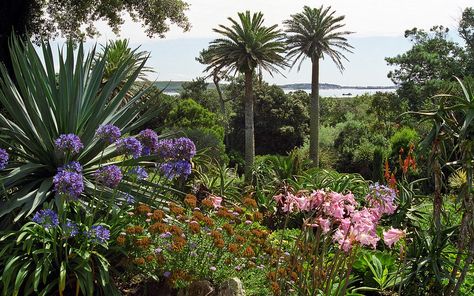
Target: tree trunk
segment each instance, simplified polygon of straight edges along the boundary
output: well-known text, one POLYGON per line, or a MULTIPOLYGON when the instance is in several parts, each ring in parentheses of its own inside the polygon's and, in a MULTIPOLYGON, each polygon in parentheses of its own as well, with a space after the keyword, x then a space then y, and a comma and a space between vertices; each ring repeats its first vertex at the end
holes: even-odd
POLYGON ((438 233, 441 229, 441 216, 443 201, 443 199, 441 191, 441 185, 442 187, 441 180, 441 169, 438 157, 438 153, 436 152, 435 152, 433 168, 434 180, 435 186, 433 206, 433 219, 436 233, 437 231, 438 233))
POLYGON ((220 87, 219 83, 221 79, 218 75, 216 71, 213 75, 213 82, 216 88, 218 94, 221 112, 223 127, 224 125, 224 144, 227 146, 229 142, 228 136, 229 124, 226 112, 225 103, 225 102, 222 91, 220 87))
POLYGON ((255 155, 254 123, 254 114, 253 107, 254 109, 253 94, 253 74, 250 70, 245 73, 245 96, 244 101, 245 109, 244 114, 245 112, 245 183, 251 183, 252 179, 252 173, 255 155))
POLYGON ((220 88, 220 84, 219 86, 220 79, 218 75, 214 74, 213 77, 213 82, 216 88, 219 98, 220 107, 221 111, 221 113, 225 118, 226 113, 225 106, 225 102, 223 96, 222 91, 220 88))
POLYGON ((320 114, 319 91, 319 58, 312 60, 312 79, 311 83, 312 87, 311 93, 310 116, 310 158, 312 162, 314 167, 319 167, 319 136, 320 114))

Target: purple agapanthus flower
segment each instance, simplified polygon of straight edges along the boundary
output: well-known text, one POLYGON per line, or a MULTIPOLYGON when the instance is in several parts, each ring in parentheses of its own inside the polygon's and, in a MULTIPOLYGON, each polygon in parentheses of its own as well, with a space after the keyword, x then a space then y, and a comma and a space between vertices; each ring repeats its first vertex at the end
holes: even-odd
POLYGON ((138 167, 133 167, 129 172, 130 175, 135 177, 139 180, 144 180, 148 178, 148 174, 146 170, 142 167, 140 166, 136 166, 138 167))
POLYGON ((79 197, 84 190, 83 176, 79 173, 65 170, 61 170, 53 177, 54 191, 58 194, 63 194, 69 197, 76 199, 79 197))
POLYGON ((79 153, 80 149, 84 147, 80 139, 77 135, 71 133, 69 134, 63 134, 58 137, 54 142, 57 149, 61 151, 66 152, 79 153))
POLYGON ((133 137, 128 137, 126 138, 120 139, 116 141, 116 148, 119 153, 133 156, 133 158, 137 158, 141 156, 142 151, 143 147, 140 141, 133 137))
POLYGON ((158 148, 158 136, 156 132, 150 129, 146 129, 141 131, 137 137, 142 144, 143 148, 142 153, 142 155, 149 155, 156 152, 158 148))
POLYGON ((109 144, 114 143, 121 136, 121 132, 119 128, 116 126, 111 124, 107 124, 105 125, 101 125, 96 131, 95 136, 99 139, 109 144))
POLYGON ((134 196, 130 195, 132 194, 126 193, 124 194, 124 198, 127 204, 131 205, 135 203, 135 199, 134 196))
POLYGON ((64 236, 68 238, 70 238, 75 236, 80 232, 76 223, 68 219, 65 224, 63 224, 62 228, 64 236))
POLYGON ((188 138, 182 137, 181 138, 175 139, 175 143, 174 143, 176 151, 177 154, 176 159, 180 159, 189 160, 193 158, 191 157, 194 157, 196 153, 196 148, 194 142, 188 138))
POLYGON ((196 148, 194 143, 188 138, 181 137, 183 138, 171 139, 166 139, 159 141, 157 149, 159 154, 163 159, 168 160, 191 160, 191 158, 195 156, 196 152, 196 148))
POLYGON ((160 169, 163 174, 170 180, 178 177, 182 177, 187 178, 191 173, 191 164, 189 161, 183 160, 179 160, 177 161, 169 161, 161 164, 160 169))
POLYGON ((121 181, 123 176, 121 170, 118 166, 114 165, 109 165, 101 168, 95 171, 94 176, 97 181, 102 184, 111 188, 114 188, 118 186, 118 185, 121 181))
POLYGON ((110 238, 110 231, 105 226, 99 225, 95 225, 91 227, 91 228, 86 234, 93 243, 99 243, 101 244, 107 242, 110 238))
POLYGON ((58 226, 59 225, 59 221, 57 213, 50 209, 45 209, 39 211, 35 213, 34 218, 33 216, 32 221, 42 226, 46 229, 47 229, 58 226))
POLYGON ((0 148, 0 170, 2 170, 7 166, 9 158, 9 154, 7 153, 5 149, 0 148))
POLYGON ((82 167, 80 163, 76 161, 73 161, 69 163, 64 165, 64 166, 58 168, 58 172, 67 171, 69 172, 82 173, 82 167))

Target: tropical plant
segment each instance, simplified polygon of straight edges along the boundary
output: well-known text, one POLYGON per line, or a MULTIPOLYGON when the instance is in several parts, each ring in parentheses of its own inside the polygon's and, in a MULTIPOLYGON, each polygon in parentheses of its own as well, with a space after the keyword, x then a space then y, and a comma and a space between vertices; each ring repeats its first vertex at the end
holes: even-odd
MULTIPOLYGON (((44 209, 37 212, 31 221, 24 224, 19 230, 3 233, 0 239, 0 249, 2 270, 0 274, 0 287, 2 287, 2 295, 50 295, 54 294, 67 295, 120 295, 112 282, 110 274, 110 264, 106 256, 111 235, 110 226, 106 225, 103 217, 91 214, 91 210, 81 206, 79 202, 73 202, 69 201, 62 213, 57 213, 51 209, 53 205, 46 203, 44 209)), ((115 220, 126 213, 116 206, 110 210, 115 220)))
POLYGON ((320 59, 326 55, 332 59, 341 72, 344 68, 341 60, 348 60, 342 52, 350 52, 352 47, 347 41, 345 35, 353 33, 348 31, 338 31, 345 26, 342 22, 346 16, 335 16, 335 11, 331 11, 331 7, 323 8, 312 8, 305 6, 302 12, 292 15, 290 19, 283 21, 286 28, 288 48, 288 52, 287 56, 294 59, 293 66, 300 60, 299 69, 305 58, 310 58, 312 63, 312 67, 310 119, 310 157, 316 167, 319 167, 319 125, 320 117, 319 94, 319 66, 320 59))
MULTIPOLYGON (((30 41, 24 42, 14 38, 10 47, 15 78, 10 77, 5 67, 0 66, 0 101, 7 110, 9 117, 0 113, 0 131, 7 136, 0 139, 1 145, 10 148, 13 160, 0 181, 6 189, 0 203, 0 217, 9 215, 17 220, 32 213, 45 201, 51 200, 55 195, 53 189, 53 178, 59 167, 73 160, 82 163, 84 176, 84 195, 99 202, 112 196, 112 191, 107 189, 99 196, 94 194, 97 189, 91 179, 94 171, 102 164, 109 162, 121 166, 135 164, 139 161, 135 159, 114 158, 118 155, 113 145, 106 145, 95 136, 96 130, 101 125, 114 124, 124 134, 141 126, 153 117, 157 110, 152 108, 145 111, 147 106, 140 104, 142 96, 148 89, 143 89, 132 96, 126 104, 122 105, 123 98, 129 91, 140 72, 146 60, 144 59, 138 67, 128 57, 104 84, 102 80, 107 61, 104 57, 95 58, 95 49, 85 55, 83 45, 79 45, 75 55, 73 43, 69 41, 64 51, 59 53, 59 59, 56 64, 49 42, 42 43, 42 57, 38 54, 30 41), (55 141, 60 135, 73 134, 80 136, 83 147, 79 153, 65 153, 58 150, 55 141), (114 93, 118 86, 127 76, 129 77, 118 92, 114 93), (136 67, 131 75, 130 67, 136 67)), ((132 182, 124 182, 119 189, 135 194, 137 199, 147 198, 148 193, 140 190, 140 187, 132 182)))
MULTIPOLYGON (((473 181, 474 138, 473 134, 474 112, 474 97, 472 81, 467 79, 463 82, 457 79, 463 91, 463 95, 452 95, 442 94, 434 97, 439 101, 434 110, 415 113, 422 116, 422 120, 426 120, 432 122, 432 128, 421 144, 422 146, 431 148, 430 161, 435 181, 435 194, 433 202, 434 232, 439 233, 443 228, 440 217, 443 201, 441 193, 442 184, 442 166, 446 165, 453 168, 463 168, 466 173, 466 181, 459 190, 459 199, 461 204, 462 216, 458 238, 456 243, 457 251, 456 258, 451 273, 448 277, 449 283, 445 288, 445 295, 457 295, 474 259, 474 227, 472 223, 474 216, 474 198, 472 186, 473 181)), ((437 243, 445 238, 438 238, 437 243)))
POLYGON ((277 25, 273 25, 269 27, 263 25, 264 20, 262 12, 251 14, 248 10, 244 13, 238 13, 239 21, 229 18, 228 19, 231 23, 231 27, 221 25, 213 30, 223 37, 216 39, 210 43, 207 54, 208 54, 206 71, 213 69, 221 69, 226 74, 231 72, 244 74, 245 78, 245 180, 251 183, 252 170, 255 154, 254 123, 254 117, 253 78, 257 69, 262 69, 271 73, 280 71, 277 68, 283 68, 286 64, 285 59, 282 55, 285 49, 283 41, 283 34, 277 29, 277 25))
POLYGON ((97 54, 97 58, 100 60, 104 55, 106 62, 103 77, 104 82, 111 78, 113 75, 120 67, 124 62, 129 64, 128 74, 124 77, 123 84, 138 68, 142 68, 137 78, 140 79, 146 78, 146 73, 151 72, 151 68, 142 65, 144 61, 146 61, 148 57, 148 53, 145 51, 138 51, 139 48, 134 49, 130 48, 128 39, 116 39, 118 40, 109 41, 105 47, 103 45, 102 52, 97 54))

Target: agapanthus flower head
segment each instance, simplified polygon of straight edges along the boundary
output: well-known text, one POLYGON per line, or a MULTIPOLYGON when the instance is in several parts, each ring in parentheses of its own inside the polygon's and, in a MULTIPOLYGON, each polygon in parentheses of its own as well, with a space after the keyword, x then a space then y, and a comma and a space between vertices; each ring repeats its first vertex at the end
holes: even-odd
POLYGON ((196 152, 196 148, 194 142, 188 138, 184 137, 180 137, 182 138, 175 139, 174 145, 176 150, 177 155, 176 158, 179 159, 190 160, 195 156, 196 152))
POLYGON ((196 152, 196 148, 194 143, 188 138, 182 137, 175 139, 165 139, 159 141, 157 149, 159 154, 163 159, 168 160, 191 160, 195 156, 196 152))
POLYGON ((137 139, 133 137, 128 137, 126 138, 119 139, 115 142, 116 144, 116 148, 119 153, 131 156, 134 158, 137 158, 141 156, 142 151, 143 147, 140 141, 137 139))
POLYGON ((396 229, 392 228, 387 231, 384 231, 383 234, 383 238, 386 245, 390 248, 395 244, 401 239, 405 237, 406 237, 406 231, 404 230, 396 229))
POLYGON ((78 225, 74 222, 68 219, 63 225, 62 228, 63 233, 66 238, 70 238, 76 236, 79 232, 78 225))
POLYGON ((107 165, 95 171, 94 174, 95 179, 100 183, 111 188, 114 188, 118 186, 118 185, 121 181, 123 177, 121 170, 118 166, 114 165, 107 165))
POLYGON ((73 161, 61 167, 58 167, 58 172, 66 171, 69 172, 82 173, 82 167, 80 163, 76 161, 73 161))
POLYGON ((135 202, 135 197, 128 193, 120 193, 120 198, 121 200, 125 200, 126 203, 130 205, 134 204, 135 202))
POLYGON ((45 209, 39 211, 35 213, 34 218, 33 216, 32 221, 42 226, 46 229, 47 229, 58 226, 59 225, 59 221, 57 213, 50 209, 45 209))
POLYGON ((111 124, 107 124, 105 125, 101 125, 96 131, 95 136, 99 139, 109 144, 113 143, 118 139, 119 139, 121 135, 121 131, 120 130, 117 126, 111 124))
POLYGON ((156 132, 150 129, 145 129, 140 132, 137 137, 140 141, 141 142, 143 147, 142 154, 145 155, 149 155, 156 152, 158 148, 158 136, 156 132))
POLYGON ((9 158, 9 154, 7 153, 5 149, 0 148, 0 170, 3 170, 7 166, 9 158))
POLYGON ((86 234, 93 243, 97 243, 102 244, 106 242, 110 239, 110 231, 105 226, 101 225, 95 225, 91 227, 91 228, 86 234))
POLYGON ((191 173, 191 163, 188 161, 184 160, 180 160, 178 161, 169 161, 161 164, 160 167, 161 172, 170 180, 176 178, 180 177, 187 178, 191 173))
POLYGON ((80 139, 77 135, 71 133, 69 134, 62 134, 54 141, 56 148, 60 151, 74 153, 79 153, 80 150, 84 147, 80 139))
POLYGON ((144 180, 148 178, 148 174, 146 170, 142 167, 140 166, 136 166, 138 167, 133 167, 128 173, 132 176, 137 178, 137 180, 144 180))
POLYGON ((54 191, 58 194, 62 194, 72 198, 77 199, 81 194, 84 190, 83 176, 79 173, 72 171, 62 170, 57 171, 59 172, 53 177, 54 191))

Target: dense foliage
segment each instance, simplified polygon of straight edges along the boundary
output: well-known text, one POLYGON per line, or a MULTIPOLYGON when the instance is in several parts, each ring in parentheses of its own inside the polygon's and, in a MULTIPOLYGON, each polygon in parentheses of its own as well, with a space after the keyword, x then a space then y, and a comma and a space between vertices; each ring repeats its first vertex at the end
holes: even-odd
MULTIPOLYGON (((473 195, 474 83, 470 78, 473 26, 473 9, 463 11, 458 32, 466 42, 465 48, 448 40, 445 28, 436 26, 431 33, 416 29, 406 32, 415 44, 409 52, 388 60, 397 66, 390 75, 401 85, 397 92, 380 92, 345 98, 320 98, 320 167, 315 168, 310 156, 310 95, 303 91, 286 93, 280 87, 264 82, 257 66, 272 68, 284 65, 280 30, 262 25, 263 14, 239 13, 240 22, 230 19, 232 26, 216 29, 224 36, 199 53, 198 61, 207 65, 207 76, 184 84, 180 96, 165 95, 155 84, 145 81, 147 53, 130 49, 126 40, 109 42, 99 54, 93 49, 87 55, 81 43, 75 52, 71 41, 55 57, 48 42, 43 42, 40 55, 30 43, 13 38, 11 52, 13 73, 0 66, 0 101, 7 110, 0 115, 0 181, 1 185, 0 288, 2 295, 149 295, 158 291, 172 295, 189 295, 203 287, 221 296, 231 281, 237 290, 241 283, 247 295, 471 295, 474 291, 474 199, 473 195), (242 177, 243 155, 246 150, 242 132, 247 127, 249 106, 254 117, 256 158, 253 166, 245 167, 251 176, 242 177), (250 58, 238 45, 246 45, 268 57, 250 58), (228 78, 227 71, 243 72, 241 77, 228 78), (235 57, 246 58, 251 65, 239 64, 235 57), (273 44, 259 43, 254 33, 273 44), (205 80, 212 77, 214 84, 211 88, 205 80), (438 91, 446 86, 446 94, 438 91)), ((293 15, 292 27, 313 13, 329 14, 330 30, 342 26, 328 9, 305 8, 303 14, 293 15)), ((337 39, 345 46, 344 37, 336 34, 337 39)))

